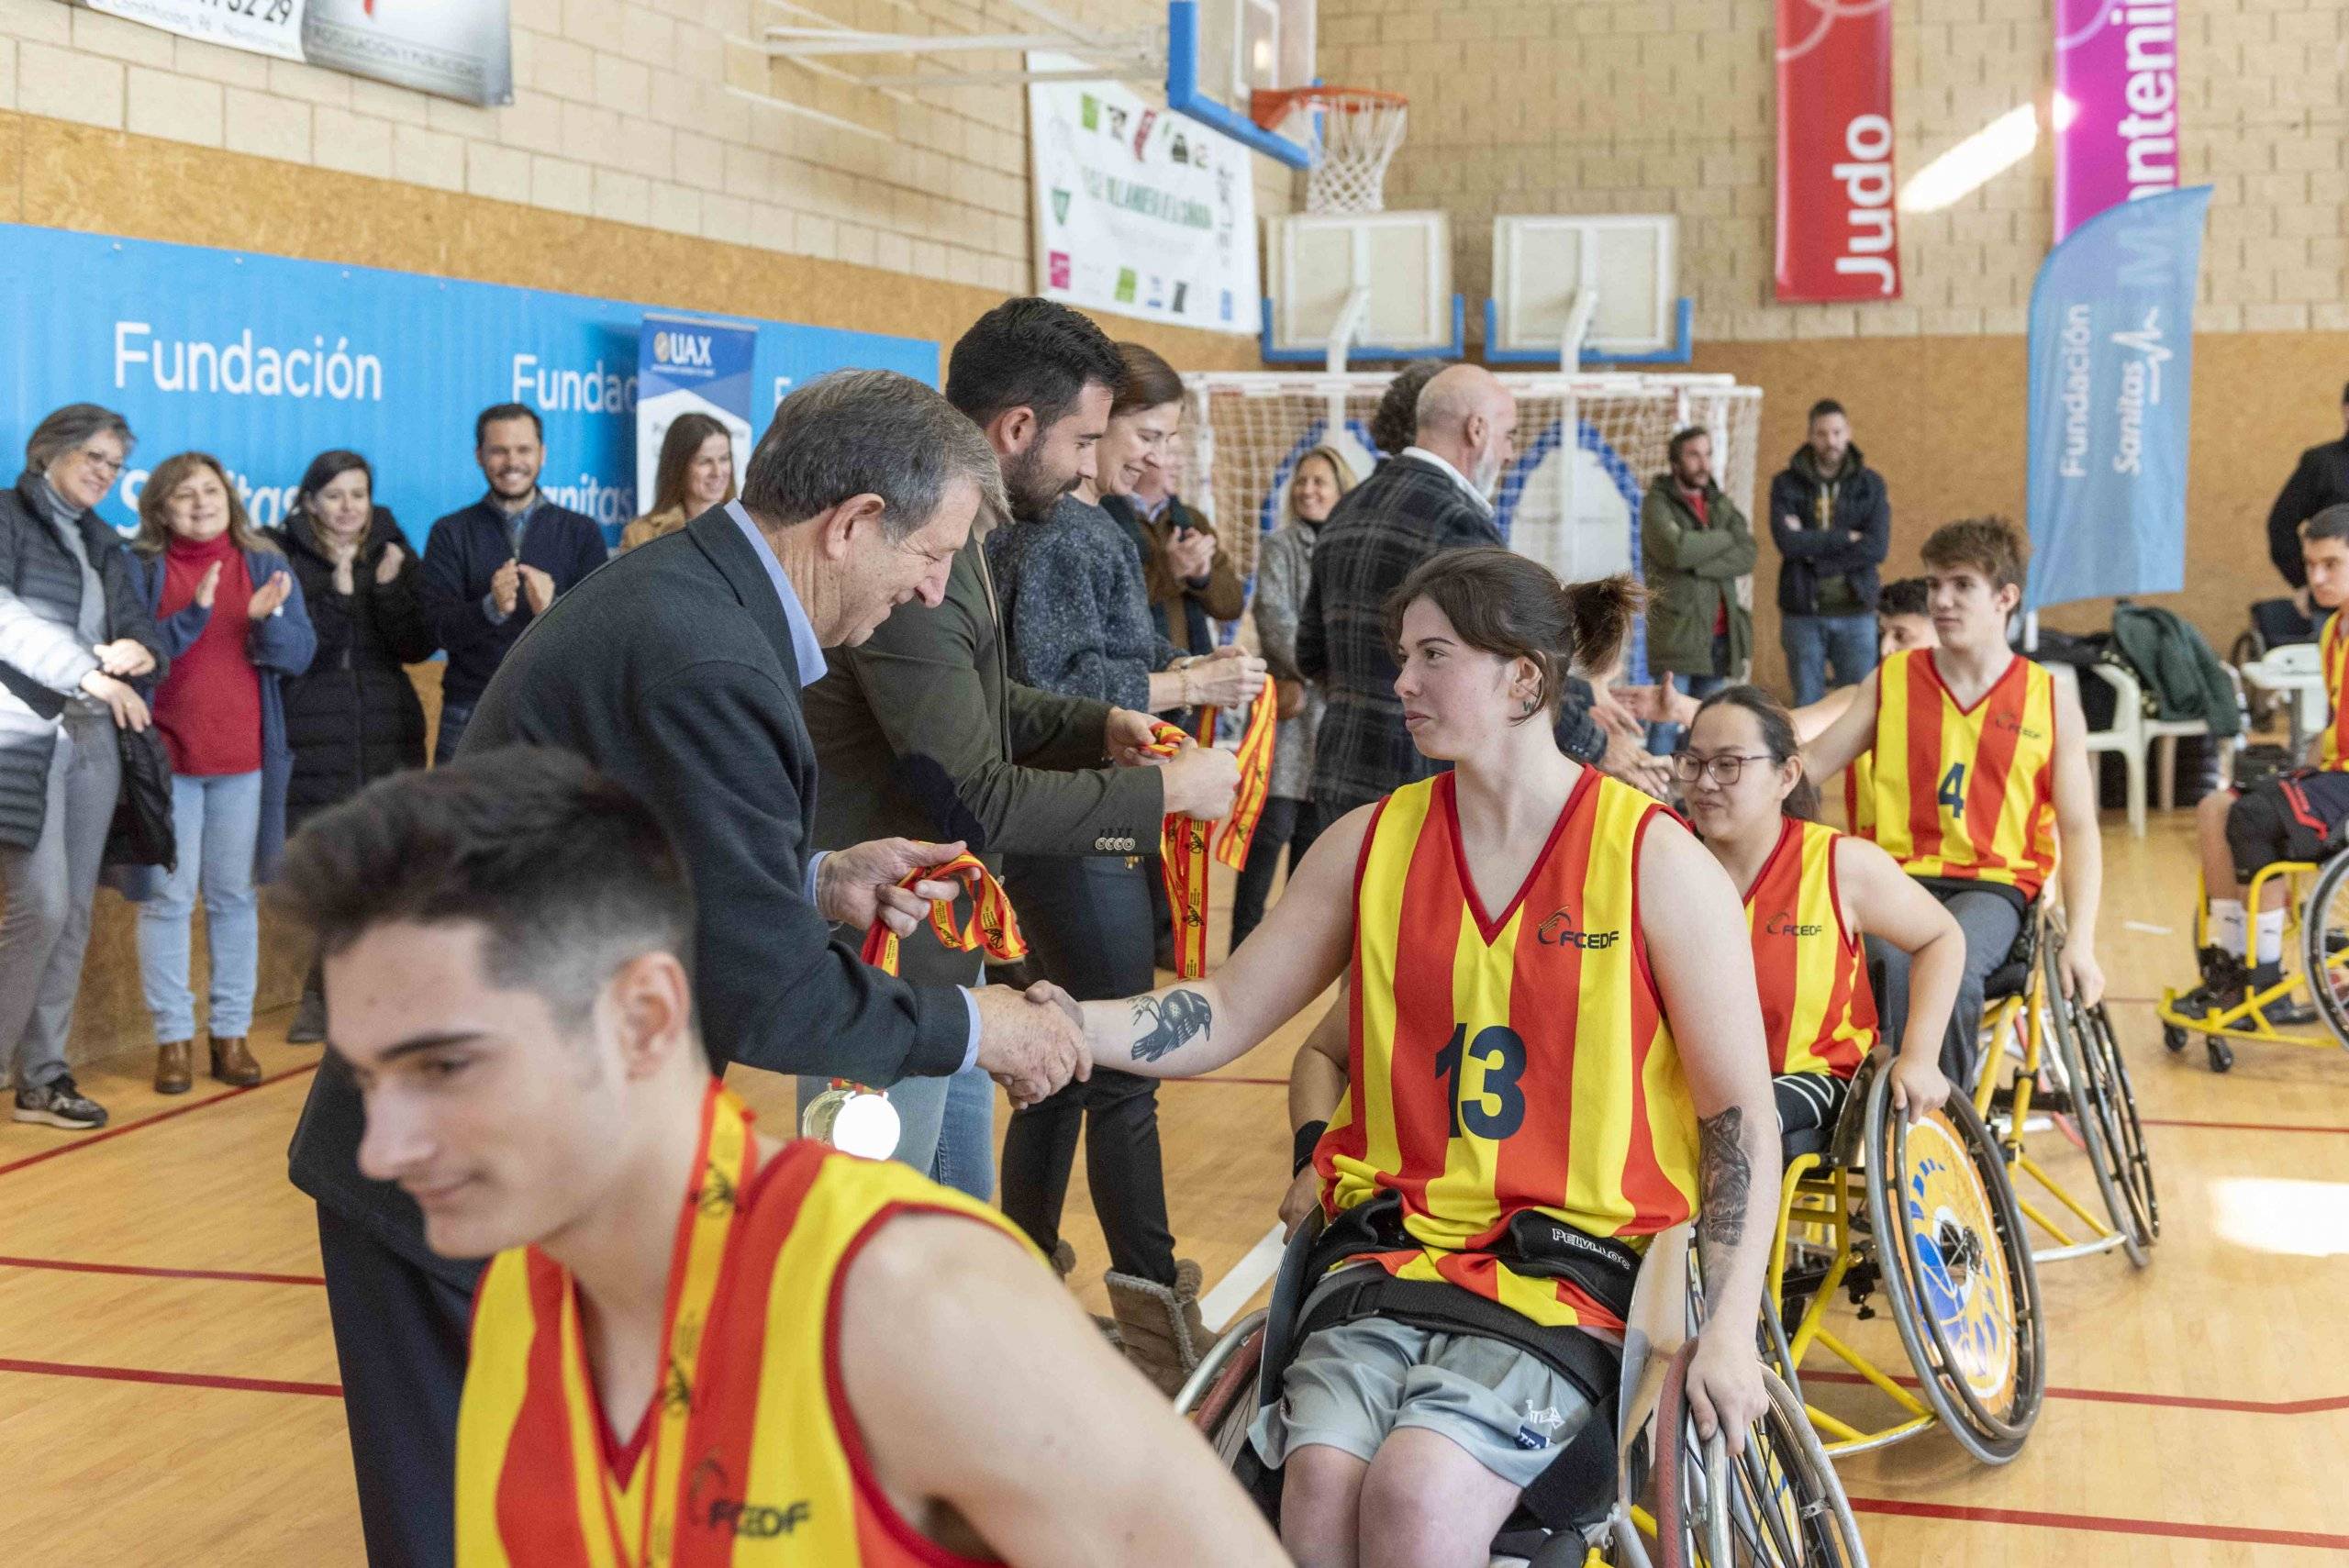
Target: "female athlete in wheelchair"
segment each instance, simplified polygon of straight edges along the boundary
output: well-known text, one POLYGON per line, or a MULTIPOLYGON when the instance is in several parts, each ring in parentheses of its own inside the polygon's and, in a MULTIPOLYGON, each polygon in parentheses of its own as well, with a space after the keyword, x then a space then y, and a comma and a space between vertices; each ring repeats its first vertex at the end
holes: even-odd
MULTIPOLYGON (((1778 1169, 1759 1008, 1736 890, 1687 829, 1648 796, 1563 757, 1551 734, 1553 694, 1569 666, 1610 663, 1638 598, 1627 578, 1564 588, 1540 565, 1495 548, 1449 553, 1419 568, 1386 604, 1401 719, 1423 756, 1453 767, 1346 816, 1326 831, 1263 924, 1215 977, 1077 1010, 1097 1062, 1155 1076, 1194 1076, 1232 1061, 1347 975, 1348 1082, 1297 1138, 1320 1179, 1323 1218, 1280 1387, 1252 1423, 1252 1452, 1281 1477, 1275 1493, 1284 1541, 1302 1564, 1479 1564, 1520 1504, 1576 1490, 1547 1483, 1553 1458, 1609 1455, 1631 1288, 1651 1238, 1694 1219, 1707 1258, 1710 1315, 1681 1370, 1694 1429, 1742 1459, 1772 1406, 1754 1337, 1778 1169)), ((1743 1495, 1780 1521, 1789 1466, 1775 1462, 1749 1473, 1743 1495)), ((1799 1535, 1779 1561, 1849 1561, 1808 1550, 1799 1535)))

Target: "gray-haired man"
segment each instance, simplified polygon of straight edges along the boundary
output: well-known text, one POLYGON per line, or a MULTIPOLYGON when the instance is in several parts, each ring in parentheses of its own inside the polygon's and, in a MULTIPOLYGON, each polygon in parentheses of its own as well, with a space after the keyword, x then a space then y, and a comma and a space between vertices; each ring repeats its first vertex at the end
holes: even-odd
MULTIPOLYGON (((650 804, 680 851, 696 896, 695 1000, 714 1067, 737 1060, 778 1073, 839 1075, 880 1084, 982 1065, 1023 1101, 1041 1097, 1079 1070, 1079 1042, 1054 1008, 1031 1005, 1011 989, 908 985, 865 966, 829 929, 882 917, 908 932, 929 906, 894 884, 907 873, 950 860, 962 847, 884 840, 818 858, 810 854, 818 760, 803 717, 801 690, 825 673, 824 649, 855 645, 907 599, 937 604, 952 562, 982 509, 1004 506, 996 456, 974 427, 930 388, 891 373, 848 371, 808 384, 785 399, 750 462, 741 497, 611 562, 556 601, 506 658, 474 711, 463 754, 520 741, 571 750, 650 804)), ((474 1265, 435 1257, 409 1197, 357 1173, 360 1104, 347 1073, 324 1064, 293 1150, 295 1181, 318 1200, 326 1271, 372 1562, 445 1562, 455 1417, 474 1265)), ((951 884, 916 888, 943 897, 951 884)))

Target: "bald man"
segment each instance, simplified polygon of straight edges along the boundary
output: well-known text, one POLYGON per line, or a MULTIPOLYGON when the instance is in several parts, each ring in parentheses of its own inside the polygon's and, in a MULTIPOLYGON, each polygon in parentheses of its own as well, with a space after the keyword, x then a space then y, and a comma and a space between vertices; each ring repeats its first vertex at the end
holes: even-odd
POLYGON ((1382 623, 1384 599, 1420 563, 1447 550, 1505 542, 1494 519, 1492 496, 1513 453, 1518 413, 1511 392, 1482 366, 1453 365, 1434 375, 1418 395, 1415 440, 1344 496, 1319 532, 1311 583, 1300 613, 1296 649, 1301 673, 1323 684, 1329 704, 1317 740, 1312 791, 1318 812, 1326 822, 1433 772, 1410 740, 1393 685, 1397 673, 1382 623))

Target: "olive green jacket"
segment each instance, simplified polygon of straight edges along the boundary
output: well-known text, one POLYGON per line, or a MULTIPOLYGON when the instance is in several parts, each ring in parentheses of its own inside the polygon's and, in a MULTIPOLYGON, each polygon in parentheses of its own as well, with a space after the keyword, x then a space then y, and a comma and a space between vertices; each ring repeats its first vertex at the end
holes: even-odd
POLYGON ((1652 597, 1646 612, 1646 657, 1651 672, 1728 675, 1742 670, 1752 656, 1752 615, 1738 603, 1737 580, 1753 571, 1757 555, 1753 535, 1740 510, 1714 485, 1707 489, 1709 521, 1701 526, 1669 474, 1658 476, 1648 490, 1640 513, 1642 574, 1652 597), (1725 607, 1729 645, 1727 667, 1715 669, 1712 639, 1720 611, 1725 607))

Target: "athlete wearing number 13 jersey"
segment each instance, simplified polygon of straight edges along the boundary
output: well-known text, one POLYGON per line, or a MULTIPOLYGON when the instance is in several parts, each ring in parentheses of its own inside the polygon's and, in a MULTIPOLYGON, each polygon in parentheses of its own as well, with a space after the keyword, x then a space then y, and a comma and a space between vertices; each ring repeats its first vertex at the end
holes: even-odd
POLYGON ((2056 729, 2054 680, 2044 666, 2018 656, 1971 708, 1961 706, 1935 667, 1933 650, 1922 649, 1892 653, 1880 665, 1873 762, 1875 840, 1915 877, 2006 884, 2029 900, 2044 884, 2055 864, 2056 818, 2054 795, 2056 729))
POLYGON ((1370 1255, 1397 1278, 1449 1281, 1543 1325, 1619 1329, 1620 1319, 1570 1280, 1523 1276, 1492 1256, 1516 1215, 1534 1210, 1586 1235, 1639 1244, 1691 1216, 1698 1194, 1696 1117, 1648 963, 1634 888, 1643 833, 1663 807, 1641 792, 1586 768, 1514 902, 1490 914, 1464 873, 1453 773, 1400 789, 1380 806, 1365 837, 1356 876, 1350 1086, 1314 1153, 1331 1217, 1389 1190, 1400 1196, 1402 1229, 1419 1247, 1370 1255))

